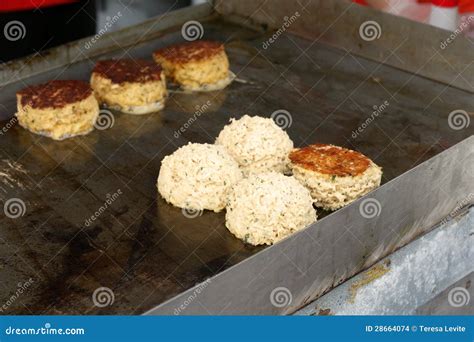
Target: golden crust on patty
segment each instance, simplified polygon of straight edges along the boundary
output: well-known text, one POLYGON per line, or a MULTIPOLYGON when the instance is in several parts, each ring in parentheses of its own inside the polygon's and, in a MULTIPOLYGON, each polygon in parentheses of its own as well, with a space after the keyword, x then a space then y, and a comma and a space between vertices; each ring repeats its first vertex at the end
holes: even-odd
POLYGON ((294 149, 289 155, 291 169, 294 177, 310 190, 312 198, 315 200, 315 205, 328 210, 335 210, 348 204, 379 186, 381 182, 382 172, 381 168, 368 158, 359 152, 332 145, 320 144, 316 144, 301 148, 294 149))
POLYGON ((91 131, 97 118, 99 111, 98 103, 94 96, 91 88, 86 82, 78 81, 51 81, 46 83, 26 88, 17 93, 17 111, 16 115, 21 126, 34 133, 50 137, 56 140, 60 140, 78 135, 84 135, 91 131))
POLYGON ((150 61, 139 59, 118 59, 116 60, 113 59, 109 60, 102 60, 97 62, 92 72, 110 80, 112 83, 119 84, 127 82, 133 82, 144 83, 150 81, 157 81, 161 80, 162 74, 162 68, 157 64, 150 61))
POLYGON ((92 89, 87 82, 76 80, 54 80, 41 84, 27 87, 17 92, 17 97, 21 105, 39 109, 42 108, 60 108, 72 103, 83 100, 92 94, 92 89))
POLYGON ((167 95, 165 76, 160 66, 153 62, 144 60, 122 59, 124 60, 109 60, 99 61, 96 65, 92 73, 91 80, 91 85, 99 101, 112 108, 131 114, 144 114, 156 111, 163 108, 165 99, 167 95))
POLYGON ((222 43, 214 41, 196 40, 198 41, 187 42, 166 47, 158 50, 154 52, 154 57, 160 57, 174 64, 184 64, 197 61, 206 60, 224 52, 224 46, 222 43))
POLYGON ((366 171, 369 167, 371 162, 369 158, 359 152, 331 145, 323 144, 315 144, 302 148, 297 148, 292 151, 289 156, 291 162, 294 164, 309 170, 318 172, 324 174, 339 176, 356 176, 366 171))
POLYGON ((229 70, 229 62, 222 43, 218 42, 197 40, 199 41, 188 42, 163 48, 154 52, 154 60, 163 67, 166 75, 174 82, 180 85, 185 89, 194 90, 212 90, 221 89, 228 85, 232 80, 232 75, 229 70))

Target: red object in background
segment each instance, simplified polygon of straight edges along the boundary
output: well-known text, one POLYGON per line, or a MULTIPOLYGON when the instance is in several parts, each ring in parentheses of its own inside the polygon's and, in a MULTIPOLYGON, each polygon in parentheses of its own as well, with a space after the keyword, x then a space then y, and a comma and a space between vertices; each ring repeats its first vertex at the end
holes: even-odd
POLYGON ((463 14, 464 13, 470 13, 474 12, 474 0, 459 0, 459 13, 463 14))
POLYGON ((13 0, 11 1, 0 1, 0 12, 11 12, 29 10, 35 10, 33 9, 48 7, 74 3, 79 1, 77 0, 13 0))
POLYGON ((432 0, 432 4, 439 7, 454 7, 458 6, 459 0, 432 0))
MULTIPOLYGON (((418 3, 422 4, 433 3, 434 5, 441 6, 445 6, 450 7, 458 5, 459 11, 459 13, 463 14, 464 13, 470 13, 474 12, 474 0, 417 0, 418 3), (449 4, 453 2, 456 4, 449 4)), ((361 5, 368 5, 365 0, 353 0, 353 2, 354 2, 361 5)))

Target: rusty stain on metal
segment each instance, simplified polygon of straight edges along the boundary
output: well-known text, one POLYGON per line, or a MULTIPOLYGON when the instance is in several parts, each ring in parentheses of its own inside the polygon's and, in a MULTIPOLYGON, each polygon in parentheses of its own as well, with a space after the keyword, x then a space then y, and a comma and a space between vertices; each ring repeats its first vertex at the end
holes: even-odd
POLYGON ((310 315, 313 316, 318 316, 316 315, 322 316, 326 316, 333 315, 330 308, 318 308, 318 306, 316 306, 310 315))
POLYGON ((364 273, 361 279, 357 281, 352 284, 349 290, 350 294, 349 302, 354 303, 357 292, 360 288, 367 285, 373 281, 381 277, 385 274, 389 272, 390 260, 387 260, 385 263, 377 265, 371 268, 364 273))
POLYGON ((323 316, 333 315, 331 313, 331 312, 330 308, 326 308, 328 309, 319 309, 318 315, 323 316))

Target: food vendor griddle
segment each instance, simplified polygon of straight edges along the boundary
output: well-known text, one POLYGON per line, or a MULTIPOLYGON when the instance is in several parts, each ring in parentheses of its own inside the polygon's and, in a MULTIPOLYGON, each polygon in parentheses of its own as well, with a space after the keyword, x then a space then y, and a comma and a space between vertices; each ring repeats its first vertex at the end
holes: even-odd
MULTIPOLYGON (((448 115, 455 110, 472 111, 472 76, 446 71, 438 56, 416 74, 417 65, 429 52, 415 50, 418 31, 436 41, 448 33, 339 1, 292 2, 285 7, 287 17, 299 11, 297 20, 264 49, 283 21, 271 15, 282 14, 283 7, 252 1, 269 15, 266 20, 257 9, 251 14, 236 1, 219 2, 217 11, 207 5, 176 11, 118 32, 103 35, 86 49, 89 38, 1 66, 0 114, 2 127, 0 154, 0 193, 2 204, 15 197, 25 203, 24 215, 17 218, 0 215, 0 304, 9 302, 3 314, 229 314, 290 313, 432 228, 460 204, 473 192, 473 124, 457 130, 449 125, 448 115), (156 181, 162 158, 188 142, 211 143, 229 119, 247 114, 269 117, 276 111, 287 112, 292 123, 286 130, 297 146, 318 142, 340 145, 361 151, 383 167, 383 186, 349 206, 330 214, 319 211, 320 221, 273 247, 255 247, 244 244, 225 229, 224 213, 205 212, 194 218, 185 217, 180 209, 170 206, 157 194, 156 181), (114 57, 150 58, 154 49, 182 41, 182 24, 196 19, 203 27, 203 38, 224 41, 232 69, 241 80, 218 92, 189 94, 172 92, 163 111, 140 117, 113 112, 113 126, 104 130, 95 130, 88 135, 59 142, 32 134, 14 123, 15 92, 25 86, 56 78, 88 80, 95 60, 114 57), (408 47, 395 40, 389 26, 383 26, 378 49, 359 37, 359 24, 367 20, 402 25, 408 47), (291 291, 291 304, 280 307, 270 300, 271 292, 283 287, 291 291), (360 212, 362 201, 369 199, 381 205, 377 216, 365 219, 360 212), (94 291, 103 287, 111 289, 109 305, 102 307, 93 301, 94 291), (397 55, 376 57, 382 45, 397 55), (9 298, 28 282, 27 288, 14 301, 9 298), (316 19, 334 23, 324 31, 316 19), (375 115, 374 106, 385 108, 375 115), (307 34, 314 27, 315 38, 307 34)), ((458 52, 463 56, 453 66, 462 65, 473 49, 461 51, 465 40, 460 36, 451 48, 437 52, 451 61, 458 52)))

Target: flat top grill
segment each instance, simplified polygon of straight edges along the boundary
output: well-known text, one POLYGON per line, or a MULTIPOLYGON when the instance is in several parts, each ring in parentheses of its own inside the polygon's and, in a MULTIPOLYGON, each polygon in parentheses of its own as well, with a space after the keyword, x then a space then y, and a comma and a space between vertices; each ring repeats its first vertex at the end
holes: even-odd
MULTIPOLYGON (((223 91, 192 94, 172 93, 163 112, 142 116, 132 116, 114 112, 114 125, 105 131, 96 130, 86 136, 58 142, 31 134, 17 125, 2 133, 0 151, 1 172, 0 193, 2 201, 17 197, 25 203, 25 216, 14 219, 1 215, 0 246, 0 303, 6 303, 22 283, 32 279, 32 285, 3 312, 10 314, 137 314, 142 313, 260 251, 265 248, 245 245, 226 230, 223 213, 206 212, 193 219, 186 218, 179 209, 169 205, 157 194, 156 181, 162 158, 188 142, 212 143, 220 130, 231 118, 249 114, 269 117, 274 111, 283 109, 290 112, 292 123, 286 130, 297 146, 318 142, 336 144, 361 151, 383 167, 385 183, 473 134, 473 128, 455 131, 447 123, 448 113, 459 108, 469 108, 473 94, 362 58, 323 44, 311 42, 287 33, 278 36, 278 43, 263 50, 262 45, 273 33, 245 28, 220 18, 214 17, 202 22, 206 39, 225 41, 232 69, 245 83, 236 82, 223 91), (99 287, 112 288, 115 298, 113 305, 103 308, 93 305, 92 294, 99 287), (197 110, 206 104, 208 109, 196 116, 197 110), (379 114, 374 113, 383 103, 388 103, 379 114), (180 127, 185 127, 184 132, 175 136, 180 127)), ((57 77, 87 80, 95 61, 85 60, 60 69, 51 70, 11 84, 3 89, 0 96, 0 115, 7 120, 15 111, 14 92, 26 84, 33 84, 57 77)), ((98 57, 132 57, 151 58, 152 50, 182 40, 178 26, 163 33, 159 38, 141 43, 127 51, 119 49, 98 57)))

